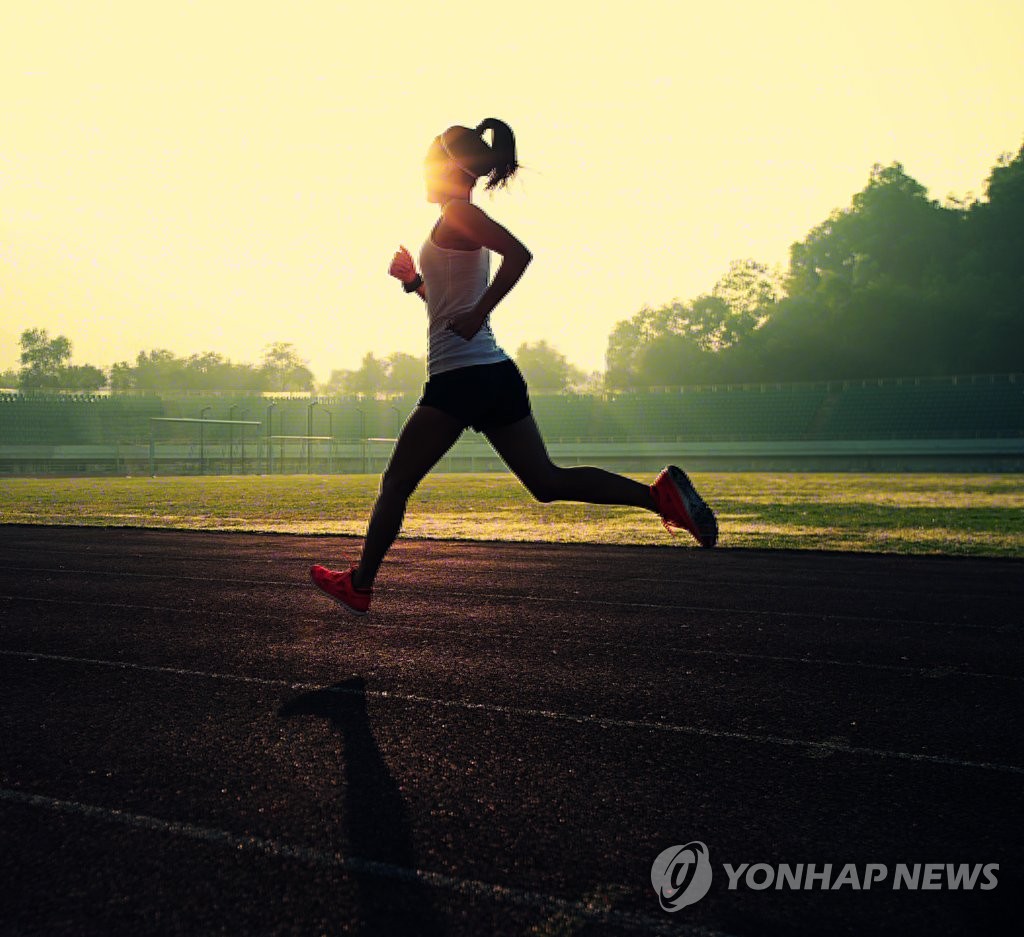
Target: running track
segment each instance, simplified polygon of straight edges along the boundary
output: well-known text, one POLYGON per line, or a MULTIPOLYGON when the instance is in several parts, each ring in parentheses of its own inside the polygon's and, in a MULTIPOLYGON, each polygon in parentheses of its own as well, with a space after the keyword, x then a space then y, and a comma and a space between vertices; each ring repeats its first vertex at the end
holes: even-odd
POLYGON ((691 549, 677 541, 661 549, 399 541, 382 574, 371 619, 348 618, 307 582, 311 561, 339 565, 359 544, 351 539, 107 529, 0 526, 0 866, 3 882, 2 935, 142 934, 669 935, 972 934, 999 932, 1020 923, 1024 802, 1023 563, 1010 561, 691 549), (722 863, 886 864, 890 879, 868 890, 729 889, 722 863), (651 863, 664 848, 694 840, 708 844, 715 878, 705 899, 672 915, 661 910, 650 883, 651 863), (896 863, 999 864, 993 890, 892 890, 896 863))

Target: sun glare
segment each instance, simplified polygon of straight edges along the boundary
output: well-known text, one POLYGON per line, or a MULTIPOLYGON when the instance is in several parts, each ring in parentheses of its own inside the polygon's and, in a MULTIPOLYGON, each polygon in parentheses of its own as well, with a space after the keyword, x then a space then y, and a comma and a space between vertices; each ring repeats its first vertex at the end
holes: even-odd
POLYGON ((498 116, 515 128, 525 169, 512 188, 478 201, 531 248, 537 262, 493 318, 497 336, 506 349, 545 338, 586 371, 602 369, 610 331, 644 306, 705 293, 738 257, 784 264, 790 246, 864 185, 873 163, 898 160, 937 197, 980 191, 998 154, 1019 147, 1024 131, 1023 7, 1014 3, 796 3, 779 12, 753 3, 714 8, 640 0, 626 17, 616 6, 525 4, 500 27, 470 2, 428 7, 400 4, 394 16, 325 1, 284 8, 230 2, 194 5, 163 1, 76 6, 41 0, 0 11, 0 202, 0 369, 17 366, 17 336, 35 326, 72 339, 75 362, 105 366, 157 347, 183 355, 214 350, 239 361, 255 361, 269 342, 292 342, 322 381, 335 368, 354 368, 367 352, 423 354, 426 319, 385 273, 396 246, 421 244, 437 212, 424 198, 423 153, 443 128, 498 116))

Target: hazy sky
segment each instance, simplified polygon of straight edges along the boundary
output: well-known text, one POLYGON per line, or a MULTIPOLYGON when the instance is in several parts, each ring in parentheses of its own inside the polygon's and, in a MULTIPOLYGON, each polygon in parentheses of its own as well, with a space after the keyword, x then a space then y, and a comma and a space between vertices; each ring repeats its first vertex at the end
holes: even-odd
POLYGON ((322 381, 332 369, 356 367, 366 351, 424 353, 426 320, 420 300, 406 296, 385 270, 399 242, 417 252, 437 212, 423 199, 422 162, 427 145, 446 126, 499 116, 515 129, 526 170, 510 190, 476 200, 522 239, 536 257, 524 280, 492 316, 497 339, 512 354, 521 342, 547 339, 585 369, 601 369, 610 329, 642 307, 707 292, 735 258, 785 264, 789 246, 864 186, 873 163, 897 160, 937 198, 980 191, 997 156, 1024 143, 1024 4, 1019 0, 784 0, 780 3, 678 0, 379 3, 144 0, 8 0, 0 5, 0 368, 17 366, 19 332, 34 325, 71 338, 76 362, 105 366, 154 348, 220 352, 236 361, 257 361, 270 341, 292 342, 322 381))

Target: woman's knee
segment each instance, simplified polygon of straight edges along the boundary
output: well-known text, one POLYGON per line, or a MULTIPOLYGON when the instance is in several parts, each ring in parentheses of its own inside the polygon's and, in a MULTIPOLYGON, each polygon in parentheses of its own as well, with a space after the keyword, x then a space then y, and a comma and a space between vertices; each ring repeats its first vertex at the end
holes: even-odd
POLYGON ((550 503, 562 498, 564 488, 563 479, 564 470, 552 464, 547 470, 532 477, 524 480, 527 488, 534 499, 541 503, 550 503))
POLYGON ((389 468, 382 475, 380 491, 382 495, 408 500, 418 486, 421 479, 413 477, 405 473, 399 472, 389 468))

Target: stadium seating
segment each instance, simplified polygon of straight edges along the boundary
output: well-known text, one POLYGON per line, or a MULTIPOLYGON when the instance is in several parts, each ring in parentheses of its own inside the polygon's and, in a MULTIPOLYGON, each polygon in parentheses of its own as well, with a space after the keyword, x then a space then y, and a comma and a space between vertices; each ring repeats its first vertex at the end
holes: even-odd
POLYGON ((160 398, 92 395, 68 395, 52 396, 5 394, 0 396, 0 445, 55 445, 132 443, 148 440, 151 417, 164 415, 164 406, 160 398))
POLYGON ((843 385, 830 420, 821 429, 818 438, 852 439, 869 438, 998 438, 1024 436, 1024 380, 1015 380, 1013 375, 995 375, 950 379, 926 379, 851 383, 843 385))

